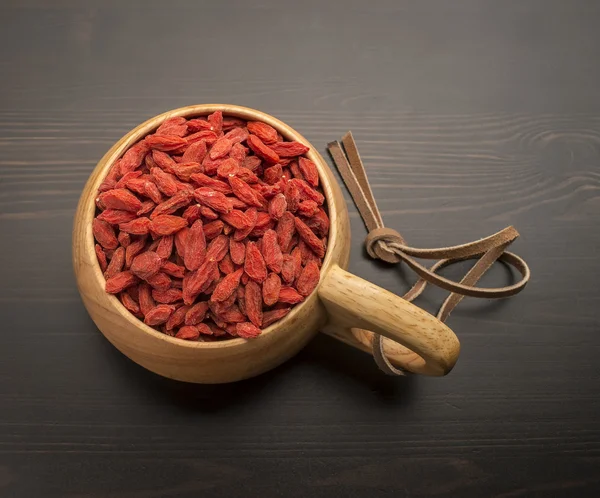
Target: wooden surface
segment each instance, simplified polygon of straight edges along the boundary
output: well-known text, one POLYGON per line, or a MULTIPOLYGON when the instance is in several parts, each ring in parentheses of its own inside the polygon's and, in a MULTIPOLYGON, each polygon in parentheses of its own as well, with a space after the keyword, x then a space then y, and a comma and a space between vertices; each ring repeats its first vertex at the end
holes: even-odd
MULTIPOLYGON (((600 490, 600 309, 599 302, 600 194, 600 3, 595 1, 519 0, 290 2, 269 0, 245 2, 6 0, 0 4, 0 311, 3 339, 0 349, 0 496, 113 498, 225 496, 346 497, 596 497, 600 490), (370 357, 321 334, 291 361, 264 376, 233 385, 206 387, 181 384, 152 375, 120 355, 95 328, 79 299, 70 262, 72 221, 79 193, 97 161, 122 134, 150 116, 181 105, 217 101, 259 108, 287 122, 324 151, 327 142, 353 130, 386 223, 401 232, 409 244, 424 247, 463 243, 513 223, 523 235, 513 248, 531 264, 532 281, 521 295, 499 303, 465 299, 447 322, 461 339, 461 358, 448 377, 393 379, 380 375, 370 357)), ((404 292, 413 278, 408 271, 379 265, 362 254, 364 228, 350 204, 353 235, 350 271, 396 293, 404 292)), ((434 312, 446 293, 430 289, 417 303, 434 312)), ((482 284, 503 285, 512 279, 500 266, 483 279, 482 284)), ((458 276, 462 269, 449 269, 446 275, 458 276)))

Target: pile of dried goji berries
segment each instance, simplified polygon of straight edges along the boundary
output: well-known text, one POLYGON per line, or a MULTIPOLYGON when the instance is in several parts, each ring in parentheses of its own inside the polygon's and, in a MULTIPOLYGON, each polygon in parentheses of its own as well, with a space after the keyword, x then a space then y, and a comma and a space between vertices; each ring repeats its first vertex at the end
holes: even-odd
POLYGON ((298 142, 285 141, 277 131, 266 123, 245 121, 216 112, 205 118, 186 119, 180 116, 168 119, 152 134, 130 147, 114 165, 101 185, 96 203, 98 210, 93 225, 97 257, 106 280, 106 292, 116 295, 130 312, 150 326, 169 335, 188 340, 220 340, 233 337, 252 338, 258 336, 262 329, 283 317, 315 289, 319 280, 319 270, 325 253, 329 224, 315 164, 304 156, 309 148, 298 142))

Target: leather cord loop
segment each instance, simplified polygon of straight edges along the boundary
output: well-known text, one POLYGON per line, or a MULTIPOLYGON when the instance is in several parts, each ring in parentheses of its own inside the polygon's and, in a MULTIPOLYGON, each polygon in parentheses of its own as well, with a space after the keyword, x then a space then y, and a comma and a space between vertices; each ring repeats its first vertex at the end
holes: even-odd
MULTIPOLYGON (((354 201, 369 232, 365 241, 367 253, 372 257, 393 264, 404 261, 420 278, 402 298, 412 301, 422 293, 428 282, 451 292, 438 311, 437 318, 444 321, 465 296, 484 298, 502 298, 511 296, 523 290, 530 277, 530 271, 525 261, 518 256, 505 250, 519 235, 516 229, 510 226, 488 237, 464 244, 446 247, 425 249, 408 246, 402 236, 395 230, 385 227, 366 176, 366 171, 350 131, 342 139, 345 151, 337 141, 328 144, 328 150, 354 201), (475 285, 487 270, 498 260, 502 261, 514 267, 522 276, 521 280, 513 285, 497 288, 482 288, 475 285), (478 260, 460 282, 452 281, 435 273, 440 269, 456 262, 475 258, 478 260), (440 260, 428 269, 413 258, 440 260)), ((373 356, 380 369, 390 375, 404 375, 404 371, 395 367, 385 355, 383 338, 378 334, 373 334, 373 356)))

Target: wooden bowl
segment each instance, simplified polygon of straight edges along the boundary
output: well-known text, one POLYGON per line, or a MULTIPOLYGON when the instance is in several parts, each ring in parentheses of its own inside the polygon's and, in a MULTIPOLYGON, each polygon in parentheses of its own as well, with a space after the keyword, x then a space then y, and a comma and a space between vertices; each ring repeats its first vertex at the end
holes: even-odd
POLYGON ((100 161, 92 173, 82 193, 75 217, 73 233, 73 263, 79 290, 86 308, 99 329, 113 345, 132 360, 155 373, 178 380, 200 383, 225 383, 252 377, 275 367, 294 355, 320 330, 344 342, 367 352, 371 351, 372 331, 387 337, 383 348, 393 364, 412 372, 430 375, 445 375, 453 368, 459 353, 459 341, 450 329, 430 314, 395 295, 345 271, 349 261, 350 231, 347 207, 337 182, 323 159, 309 142, 291 127, 271 116, 256 110, 233 105, 207 104, 179 108, 154 117, 136 127, 117 142, 100 161), (165 119, 175 116, 205 116, 218 110, 226 115, 269 123, 286 139, 302 142, 311 148, 308 157, 317 165, 331 220, 328 248, 323 264, 320 285, 304 302, 296 306, 286 317, 270 326, 257 339, 247 340, 239 338, 218 342, 189 342, 165 335, 144 324, 125 309, 116 297, 105 292, 105 281, 95 255, 92 224, 98 187, 113 163, 133 144, 156 129, 165 119))

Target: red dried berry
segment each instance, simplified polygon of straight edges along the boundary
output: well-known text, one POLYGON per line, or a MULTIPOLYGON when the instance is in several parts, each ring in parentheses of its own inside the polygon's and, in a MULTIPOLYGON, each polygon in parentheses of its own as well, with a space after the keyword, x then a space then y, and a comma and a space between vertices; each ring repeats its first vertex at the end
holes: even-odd
POLYGON ((284 317, 290 312, 291 308, 289 307, 283 307, 285 308, 272 309, 274 310, 264 312, 263 317, 262 328, 265 328, 284 317))
POLYGON ((121 272, 106 280, 105 287, 106 292, 112 294, 117 294, 129 287, 136 284, 140 280, 130 271, 121 272))
POLYGON ((172 277, 178 278, 179 279, 183 279, 185 275, 186 268, 170 261, 164 261, 161 267, 161 271, 172 277))
POLYGON ((152 149, 163 151, 172 151, 178 149, 187 145, 188 141, 184 138, 173 136, 151 135, 145 138, 145 140, 148 146, 152 149))
POLYGON ((193 162, 201 164, 206 156, 207 152, 206 142, 203 140, 193 143, 187 147, 182 157, 182 162, 193 162))
POLYGON ((251 323, 248 322, 236 323, 236 332, 237 336, 245 339, 249 339, 258 337, 261 333, 261 329, 251 323))
POLYGON ((187 226, 187 221, 183 218, 171 215, 159 215, 151 221, 150 228, 155 234, 163 236, 170 235, 175 233, 187 226))
POLYGON ((206 242, 202 220, 196 220, 189 230, 187 237, 184 261, 186 268, 190 270, 197 270, 203 262, 206 256, 206 242))
POLYGON ((304 299, 304 297, 291 287, 281 287, 279 295, 279 302, 289 304, 296 304, 302 302, 304 299))
POLYGON ((103 248, 108 249, 115 249, 118 245, 118 241, 113 228, 110 224, 97 218, 92 221, 92 231, 95 239, 103 248))
POLYGON ((172 253, 174 241, 174 235, 168 235, 160 238, 159 243, 156 249, 156 253, 164 260, 168 259, 172 253))
POLYGON ((151 294, 152 288, 146 283, 142 283, 138 288, 138 292, 140 308, 141 313, 145 316, 151 309, 155 307, 155 303, 153 299, 151 294))
POLYGON ((154 275, 146 279, 146 281, 153 289, 162 290, 162 291, 167 290, 172 286, 172 281, 167 274, 163 272, 159 272, 154 275))
POLYGON ((260 195, 254 190, 244 181, 234 176, 229 176, 228 180, 231 186, 234 195, 246 204, 252 206, 261 207, 262 203, 258 196, 260 195))
POLYGON ((134 212, 115 209, 107 209, 98 215, 96 219, 112 224, 118 224, 127 222, 133 220, 138 216, 134 212))
POLYGON ((211 300, 218 302, 224 301, 231 296, 232 296, 237 289, 240 283, 240 280, 244 270, 240 268, 232 273, 226 275, 216 287, 212 294, 211 300))
POLYGON ((190 306, 183 305, 176 309, 166 322, 166 330, 170 331, 177 327, 178 327, 184 323, 185 317, 187 313, 190 308, 190 306))
POLYGON ((185 325, 197 325, 204 321, 206 314, 208 310, 208 302, 200 302, 190 307, 185 316, 185 325))
POLYGON ((245 310, 249 320, 258 327, 262 326, 263 310, 262 312, 263 301, 261 288, 259 284, 252 280, 251 279, 245 287, 245 310))
POLYGON ((212 147, 209 153, 209 157, 214 160, 227 156, 231 150, 233 143, 227 138, 223 137, 218 139, 212 147))
POLYGON ((262 241, 262 251, 265 263, 270 270, 276 273, 280 273, 282 269, 283 257, 281 249, 278 243, 277 233, 273 229, 265 231, 262 241))
POLYGON ((229 243, 229 252, 232 262, 237 265, 241 265, 244 263, 245 257, 246 248, 244 243, 239 241, 234 240, 234 238, 230 238, 229 243))
POLYGON ((228 252, 229 246, 229 239, 224 235, 219 235, 209 243, 207 250, 206 255, 207 260, 218 262, 222 260, 228 252))
POLYGON ((101 271, 104 272, 106 271, 108 265, 106 255, 104 251, 100 245, 99 244, 95 244, 95 251, 100 267, 101 271))
POLYGON ((144 318, 144 323, 151 326, 161 325, 161 324, 165 323, 174 312, 176 307, 172 305, 163 304, 159 304, 147 312, 144 318))
POLYGON ((200 333, 196 326, 187 326, 187 325, 180 328, 174 337, 181 339, 188 340, 198 340, 200 333))
POLYGON ((171 288, 164 290, 152 289, 152 296, 155 301, 164 304, 171 304, 176 302, 182 300, 182 290, 175 288, 171 288))
POLYGON ((194 196, 199 203, 208 207, 220 213, 228 213, 233 209, 230 200, 222 193, 207 187, 202 187, 194 190, 194 196))
POLYGON ((304 154, 309 151, 310 148, 299 142, 292 141, 294 142, 279 142, 270 144, 269 147, 274 151, 282 158, 287 158, 299 156, 304 154))
POLYGON ((247 140, 247 144, 254 153, 262 159, 269 163, 275 163, 279 162, 279 155, 264 143, 261 139, 254 135, 250 135, 247 140))
POLYGON ((150 218, 143 217, 131 221, 126 223, 121 223, 118 228, 123 232, 135 235, 143 235, 149 233, 150 227, 150 218))
POLYGON ((317 187, 319 183, 319 177, 317 168, 314 162, 309 159, 302 157, 298 158, 298 165, 307 183, 313 187, 317 187))
POLYGON ((305 297, 311 294, 317 286, 319 281, 319 277, 320 273, 318 264, 314 261, 310 261, 304 268, 300 274, 296 282, 296 288, 299 293, 305 297))
POLYGON ((319 258, 323 258, 325 255, 325 248, 323 243, 314 233, 303 221, 296 217, 294 221, 296 229, 299 235, 306 244, 319 258))
POLYGON ((245 272, 249 277, 258 282, 263 282, 267 276, 267 270, 265 262, 261 253, 254 242, 247 242, 244 268, 245 272))
POLYGON ((279 299, 279 295, 281 287, 281 280, 279 276, 275 273, 270 273, 264 283, 263 282, 262 291, 264 304, 267 306, 271 306, 277 303, 279 299))
POLYGON ((133 259, 130 270, 136 276, 143 280, 147 280, 160 271, 162 264, 162 259, 155 252, 147 251, 140 254, 133 259))

